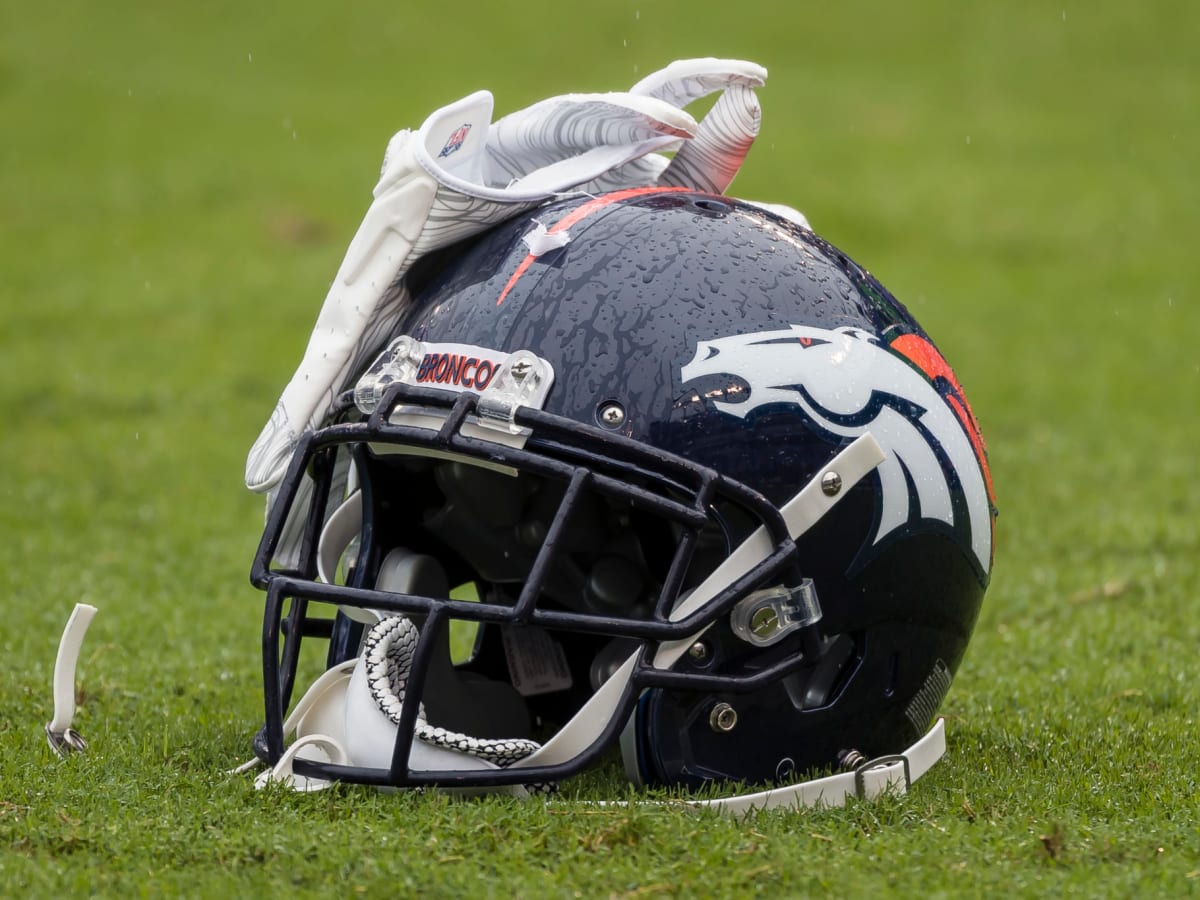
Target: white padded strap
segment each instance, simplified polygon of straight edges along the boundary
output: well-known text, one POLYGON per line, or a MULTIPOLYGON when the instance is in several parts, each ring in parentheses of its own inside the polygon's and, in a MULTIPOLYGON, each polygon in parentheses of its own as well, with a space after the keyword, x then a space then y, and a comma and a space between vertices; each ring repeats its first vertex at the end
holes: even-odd
POLYGON ((52 750, 61 757, 65 757, 72 751, 81 751, 87 748, 87 742, 72 727, 75 710, 75 680, 76 666, 86 632, 97 610, 94 606, 78 603, 74 607, 60 640, 53 677, 54 714, 52 719, 45 727, 48 742, 52 750))
POLYGON ((513 769, 545 765, 559 765, 573 759, 596 742, 616 714, 625 685, 629 680, 637 658, 637 653, 631 655, 611 677, 591 696, 570 721, 537 750, 512 765, 513 769))
MULTIPOLYGON (((351 541, 360 534, 362 525, 362 491, 355 491, 329 516, 320 535, 318 543, 318 573, 321 580, 327 584, 334 584, 338 564, 351 541)), ((375 622, 374 616, 370 621, 375 622)))

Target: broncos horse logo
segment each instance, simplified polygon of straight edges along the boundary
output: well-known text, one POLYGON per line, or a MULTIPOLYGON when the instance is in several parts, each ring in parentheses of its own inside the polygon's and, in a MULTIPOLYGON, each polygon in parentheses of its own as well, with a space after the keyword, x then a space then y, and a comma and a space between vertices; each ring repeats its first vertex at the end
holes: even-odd
POLYGON ((953 373, 933 345, 919 335, 904 335, 885 347, 871 334, 849 326, 833 330, 793 325, 787 329, 699 341, 694 358, 680 369, 684 382, 711 375, 730 374, 742 379, 750 392, 742 402, 713 401, 719 412, 743 418, 765 404, 792 404, 832 440, 856 438, 869 430, 884 449, 887 457, 878 469, 882 490, 882 501, 874 544, 913 519, 934 519, 967 536, 981 572, 989 572, 992 554, 992 492, 987 461, 978 427, 953 373))

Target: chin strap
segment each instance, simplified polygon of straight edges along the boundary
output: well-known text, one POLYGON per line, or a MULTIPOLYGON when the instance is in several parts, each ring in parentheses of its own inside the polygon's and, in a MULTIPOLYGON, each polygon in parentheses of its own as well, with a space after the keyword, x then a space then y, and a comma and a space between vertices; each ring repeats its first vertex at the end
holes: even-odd
POLYGON ((97 611, 96 607, 80 603, 74 607, 60 640, 53 677, 54 713, 52 720, 46 724, 45 730, 49 746, 60 757, 65 758, 73 751, 84 751, 87 747, 87 742, 72 726, 75 710, 75 671, 83 640, 92 619, 97 611))
MULTIPOLYGON (((940 716, 928 733, 900 754, 888 755, 860 762, 851 771, 754 793, 704 800, 663 801, 670 804, 696 809, 714 809, 734 815, 746 814, 755 810, 788 808, 796 810, 815 807, 836 808, 844 806, 852 798, 871 800, 885 793, 903 794, 944 755, 946 748, 944 720, 940 716)), ((627 805, 610 803, 602 805, 627 805)))

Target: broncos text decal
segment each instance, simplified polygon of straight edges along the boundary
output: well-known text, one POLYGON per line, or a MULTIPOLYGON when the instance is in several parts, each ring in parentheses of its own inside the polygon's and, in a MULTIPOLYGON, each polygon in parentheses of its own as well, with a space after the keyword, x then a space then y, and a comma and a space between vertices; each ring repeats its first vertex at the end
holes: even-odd
POLYGON ((915 519, 937 520, 965 537, 982 572, 989 572, 992 555, 992 491, 986 457, 977 425, 953 373, 932 344, 915 335, 905 335, 887 347, 871 334, 856 328, 824 329, 794 325, 787 329, 698 341, 695 357, 680 370, 684 382, 716 374, 733 374, 748 385, 750 395, 740 402, 712 401, 720 412, 743 418, 766 404, 797 405, 814 426, 834 440, 853 439, 869 431, 883 447, 887 457, 878 469, 883 495, 874 544, 915 519))

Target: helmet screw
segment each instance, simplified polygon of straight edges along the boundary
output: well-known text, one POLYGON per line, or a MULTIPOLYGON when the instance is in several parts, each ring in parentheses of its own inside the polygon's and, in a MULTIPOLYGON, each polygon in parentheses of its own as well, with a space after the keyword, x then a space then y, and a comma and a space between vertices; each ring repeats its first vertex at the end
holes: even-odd
POLYGON ((770 637, 780 626, 779 614, 771 605, 764 605, 755 611, 751 616, 749 626, 751 631, 760 638, 770 637))
POLYGON ((606 427, 615 429, 620 427, 625 421, 626 417, 625 408, 618 402, 612 400, 601 405, 597 414, 599 420, 606 427))
POLYGON ((831 470, 826 472, 821 479, 821 487, 824 494, 831 497, 837 495, 840 491, 842 487, 842 477, 836 472, 831 470))
POLYGON ((530 373, 532 369, 532 365, 528 360, 522 359, 514 363, 511 369, 511 374, 515 381, 523 381, 530 373))
POLYGON ((713 708, 710 714, 710 727, 717 732, 729 733, 736 727, 738 719, 737 711, 729 704, 724 702, 719 702, 713 708))
POLYGON ((693 661, 701 662, 707 659, 709 655, 709 650, 707 645, 702 641, 696 641, 690 647, 688 651, 689 656, 693 661))

